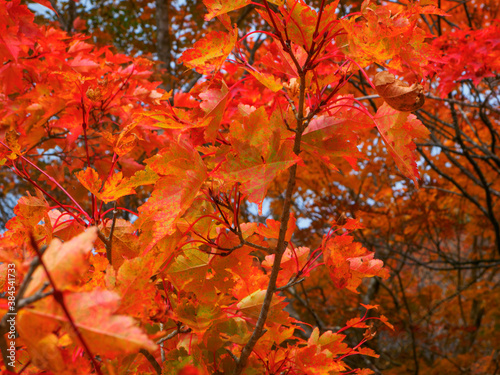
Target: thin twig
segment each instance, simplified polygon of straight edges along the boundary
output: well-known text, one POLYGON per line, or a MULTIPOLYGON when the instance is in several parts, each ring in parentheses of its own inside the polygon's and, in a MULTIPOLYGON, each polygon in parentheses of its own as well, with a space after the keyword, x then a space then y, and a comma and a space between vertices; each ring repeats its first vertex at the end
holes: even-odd
POLYGON ((179 334, 184 333, 184 334, 187 333, 191 332, 191 328, 187 327, 186 328, 182 327, 180 328, 175 330, 166 336, 156 342, 158 343, 156 344, 160 345, 164 342, 169 340, 173 338, 179 334))
POLYGON ((156 360, 153 355, 146 350, 144 349, 140 349, 139 352, 145 356, 148 361, 153 367, 158 375, 161 375, 162 371, 162 369, 160 365, 156 360))
POLYGON ((106 237, 99 229, 97 233, 99 238, 104 243, 106 251, 106 256, 108 261, 111 266, 112 262, 112 242, 113 234, 115 227, 117 216, 118 211, 117 210, 117 203, 115 200, 114 204, 112 221, 109 235, 106 237))
POLYGON ((276 290, 277 291, 281 291, 287 289, 305 281, 305 279, 304 277, 299 279, 295 278, 294 278, 291 280, 285 285, 281 287, 277 287, 276 290))

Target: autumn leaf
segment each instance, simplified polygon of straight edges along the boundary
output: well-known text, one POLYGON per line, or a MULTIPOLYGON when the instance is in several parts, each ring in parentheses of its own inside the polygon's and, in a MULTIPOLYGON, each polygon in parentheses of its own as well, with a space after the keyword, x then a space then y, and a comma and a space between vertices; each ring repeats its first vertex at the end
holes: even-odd
MULTIPOLYGON (((93 354, 111 357, 115 355, 135 352, 142 348, 153 351, 156 349, 156 345, 148 338, 136 324, 133 318, 127 316, 115 315, 120 303, 118 295, 109 291, 93 291, 86 293, 64 293, 64 302, 77 328, 83 337, 93 354)), ((80 346, 78 339, 66 318, 61 307, 53 298, 49 297, 36 303, 30 308, 19 313, 18 322, 19 335, 28 343, 31 352, 36 352, 39 348, 40 342, 58 326, 62 326, 70 335, 76 345, 80 346)))
POLYGON ((226 160, 218 174, 230 182, 238 182, 242 184, 241 191, 247 195, 250 201, 258 204, 261 211, 261 206, 269 185, 278 175, 301 160, 293 153, 291 142, 284 142, 279 148, 279 135, 274 133, 269 143, 271 152, 266 155, 262 155, 257 148, 253 147, 247 142, 243 143, 233 142, 239 153, 230 153, 226 156, 226 160))
POLYGON ((269 89, 274 92, 280 91, 283 87, 283 86, 278 78, 271 74, 267 73, 260 72, 254 69, 245 69, 253 76, 262 84, 269 89))
POLYGON ((343 343, 344 336, 328 331, 320 335, 319 329, 315 326, 307 342, 307 345, 297 350, 296 358, 297 358, 298 367, 306 374, 320 374, 325 375, 329 374, 333 371, 338 372, 346 370, 346 368, 342 361, 337 361, 336 358, 349 350, 347 344, 343 343))
POLYGON ((103 187, 102 182, 97 172, 92 168, 88 168, 75 174, 77 178, 83 186, 99 199, 107 203, 114 201, 121 197, 135 193, 134 186, 129 179, 123 177, 122 171, 110 176, 105 182, 103 187))
POLYGON ((220 88, 210 88, 203 92, 199 95, 202 100, 200 107, 205 113, 205 117, 201 121, 203 125, 207 127, 205 132, 206 138, 209 141, 214 142, 218 134, 219 127, 222 120, 225 108, 230 96, 230 91, 223 80, 220 88))
POLYGON ((300 46, 304 46, 306 50, 310 49, 317 20, 317 12, 314 10, 302 0, 297 1, 293 0, 286 0, 287 6, 290 11, 285 19, 286 20, 287 34, 291 41, 300 46))
POLYGON ((406 112, 411 112, 415 111, 423 106, 425 102, 425 97, 423 91, 423 87, 419 84, 415 83, 410 86, 406 83, 395 79, 394 75, 384 70, 376 75, 373 82, 378 93, 391 107, 399 111, 406 112))
MULTIPOLYGON (((266 294, 266 290, 258 290, 241 299, 236 305, 237 309, 245 316, 253 319, 256 321, 259 317, 261 308, 266 294)), ((287 304, 283 302, 285 298, 274 295, 270 307, 270 311, 267 322, 278 324, 287 320, 287 314, 282 310, 287 304)))
POLYGON ((304 132, 302 140, 302 148, 331 167, 336 170, 340 158, 344 158, 355 170, 357 167, 357 161, 365 157, 357 147, 360 137, 373 127, 373 123, 368 116, 351 107, 352 97, 338 97, 336 106, 330 110, 328 115, 322 115, 312 120, 304 132))
POLYGON ((236 10, 245 6, 249 4, 251 0, 237 0, 233 1, 215 0, 203 0, 203 2, 209 11, 209 13, 205 15, 205 20, 209 21, 217 16, 236 10))
POLYGON ((114 201, 121 197, 135 193, 134 187, 130 183, 130 179, 124 178, 122 172, 118 172, 118 173, 111 175, 106 181, 103 186, 102 190, 98 196, 98 198, 107 203, 114 201))
POLYGON ((345 53, 358 63, 361 68, 365 67, 374 62, 385 65, 394 70, 404 71, 408 66, 422 76, 422 67, 426 64, 429 54, 427 45, 424 43, 425 33, 414 20, 420 15, 414 9, 408 8, 393 15, 388 7, 378 5, 367 0, 362 3, 361 11, 362 19, 354 17, 340 19, 340 23, 346 32, 340 34, 337 40, 345 53))
POLYGON ((276 121, 277 115, 269 118, 264 108, 259 108, 243 119, 243 123, 234 123, 231 128, 232 149, 225 157, 225 161, 219 170, 215 172, 215 176, 219 176, 230 183, 238 182, 242 184, 241 191, 248 195, 249 200, 261 206, 269 185, 274 178, 294 164, 302 160, 293 153, 293 141, 289 140, 282 141, 280 123, 276 121))
MULTIPOLYGON (((27 196, 20 197, 14 209, 15 216, 6 223, 6 227, 9 231, 7 233, 7 237, 15 241, 21 241, 21 243, 29 241, 29 236, 32 235, 37 240, 43 240, 52 230, 52 226, 49 217, 51 208, 41 193, 37 190, 37 196, 33 196, 28 193, 27 196)), ((50 240, 51 236, 47 238, 50 240)))
POLYGON ((211 256, 196 249, 185 249, 183 253, 176 257, 168 269, 169 277, 172 283, 179 289, 184 289, 187 284, 193 281, 196 281, 198 285, 203 285, 206 278, 207 272, 210 267, 209 263, 211 256))
MULTIPOLYGON (((268 238, 278 239, 281 225, 281 222, 273 219, 266 219, 266 225, 260 223, 257 228, 256 232, 265 237, 268 238)), ((291 238, 296 228, 296 218, 293 212, 292 212, 289 219, 285 236, 285 240, 288 242, 291 241, 291 238)))
POLYGON ((374 118, 377 127, 390 153, 399 169, 403 175, 413 180, 416 186, 418 186, 419 173, 417 168, 415 151, 416 147, 413 142, 413 138, 422 138, 427 136, 429 132, 415 116, 406 112, 400 112, 392 108, 385 102, 378 110, 374 118))
MULTIPOLYGON (((57 238, 53 239, 49 246, 43 255, 43 259, 54 283, 59 290, 63 290, 68 287, 75 285, 80 279, 83 274, 88 270, 89 264, 88 260, 90 252, 97 237, 97 228, 93 227, 68 241, 63 243, 57 238)), ((44 283, 48 281, 44 268, 39 267, 34 273, 25 293, 26 296, 30 296, 39 290, 44 283)))
POLYGON ((77 178, 84 187, 95 196, 99 196, 99 192, 102 186, 102 182, 96 170, 92 168, 87 168, 75 174, 77 178))
POLYGON ((190 144, 180 144, 173 142, 168 149, 164 149, 157 155, 146 161, 148 168, 156 173, 160 178, 156 181, 153 193, 147 202, 139 208, 140 216, 134 225, 147 235, 144 252, 149 252, 160 239, 175 232, 175 226, 176 222, 194 200, 206 177, 206 168, 200 156, 190 144))
POLYGON ((124 260, 117 272, 114 276, 110 278, 109 288, 120 296, 120 306, 116 313, 125 314, 141 319, 147 323, 151 317, 156 319, 164 313, 163 308, 155 301, 156 291, 154 284, 151 280, 153 263, 153 258, 148 261, 140 257, 135 257, 137 258, 124 260))
MULTIPOLYGON (((286 284, 294 275, 298 275, 299 271, 303 268, 307 261, 310 254, 310 249, 306 247, 301 247, 293 248, 288 247, 285 251, 282 258, 280 265, 281 271, 278 277, 278 285, 281 286, 286 284)), ((264 261, 262 262, 262 266, 270 272, 274 263, 275 255, 271 254, 266 256, 264 261)))
POLYGON ((234 29, 228 33, 212 31, 194 44, 193 48, 186 50, 182 55, 179 61, 183 63, 189 68, 195 69, 199 72, 205 74, 213 74, 219 70, 227 57, 230 54, 234 47, 237 39, 237 29, 234 29))
POLYGON ((329 271, 330 276, 336 287, 341 288, 346 288, 358 294, 357 288, 361 283, 363 278, 377 276, 384 278, 388 278, 388 272, 383 267, 383 261, 374 258, 374 253, 367 250, 359 242, 354 242, 354 238, 347 232, 341 235, 325 236, 323 240, 322 249, 325 263, 329 271))
POLYGON ((13 154, 9 155, 9 159, 16 159, 21 153, 21 147, 19 143, 19 134, 14 130, 10 130, 6 132, 5 137, 5 142, 12 152, 12 153, 13 154))

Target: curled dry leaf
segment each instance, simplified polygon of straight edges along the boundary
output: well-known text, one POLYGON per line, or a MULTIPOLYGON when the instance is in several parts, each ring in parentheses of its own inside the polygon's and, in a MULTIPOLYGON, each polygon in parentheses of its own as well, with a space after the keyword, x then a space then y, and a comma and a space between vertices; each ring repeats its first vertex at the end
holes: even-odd
POLYGON ((399 111, 406 112, 412 112, 422 107, 425 101, 422 85, 416 83, 410 86, 405 82, 397 80, 394 75, 386 71, 384 71, 377 74, 374 79, 374 85, 379 95, 393 108, 399 111))

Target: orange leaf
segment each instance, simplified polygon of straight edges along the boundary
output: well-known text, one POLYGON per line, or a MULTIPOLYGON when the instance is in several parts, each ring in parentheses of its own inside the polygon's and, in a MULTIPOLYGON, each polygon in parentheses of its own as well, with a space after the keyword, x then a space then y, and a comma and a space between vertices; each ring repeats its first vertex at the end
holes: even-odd
MULTIPOLYGON (((87 293, 68 293, 64 295, 64 302, 77 328, 82 335, 92 353, 110 357, 115 355, 135 352, 142 348, 152 351, 156 350, 156 346, 140 329, 133 318, 128 316, 114 315, 120 304, 120 299, 117 294, 109 291, 94 291, 87 293)), ((39 344, 34 336, 42 339, 51 333, 54 328, 60 325, 70 334, 74 342, 78 344, 78 338, 71 328, 61 307, 51 296, 35 303, 31 309, 22 310, 19 314, 18 325, 20 336, 29 342, 32 349, 36 351, 39 344)))
POLYGON ((389 151, 400 171, 407 177, 413 180, 417 187, 418 183, 419 174, 416 163, 415 152, 416 147, 411 138, 422 138, 428 135, 428 131, 415 116, 406 112, 400 112, 392 108, 385 102, 378 110, 374 118, 377 127, 389 151))
POLYGON ((410 86, 405 82, 398 80, 396 80, 394 75, 386 71, 378 73, 375 77, 373 82, 378 93, 391 107, 399 111, 408 112, 415 111, 423 106, 425 102, 425 98, 422 85, 415 83, 410 86))
POLYGON ((100 199, 106 203, 117 200, 118 198, 135 193, 135 191, 131 185, 129 179, 123 178, 122 171, 112 175, 105 183, 101 193, 98 195, 99 199, 100 199))
POLYGON ((237 40, 238 33, 236 28, 229 33, 212 31, 207 34, 203 39, 201 39, 194 44, 193 48, 186 50, 179 60, 189 68, 195 69, 202 74, 213 74, 219 70, 227 57, 233 49, 237 40))
POLYGON ((281 84, 280 79, 276 77, 272 74, 266 73, 262 73, 254 69, 246 69, 251 75, 255 77, 258 81, 269 89, 274 92, 276 92, 282 89, 283 85, 281 84))
MULTIPOLYGON (((383 263, 381 260, 373 259, 374 253, 367 250, 359 242, 353 242, 354 238, 346 233, 342 235, 333 237, 329 236, 325 236, 322 246, 325 263, 329 270, 330 276, 337 288, 346 288, 358 294, 356 289, 361 283, 363 278, 377 276, 384 278, 388 277, 388 271, 383 268, 383 263)), ((349 226, 354 225, 350 222, 349 226)))
POLYGON ((147 236, 141 237, 146 241, 144 250, 146 254, 162 238, 175 232, 175 223, 193 202, 206 178, 206 168, 199 154, 191 145, 172 142, 168 148, 161 150, 159 154, 147 160, 148 168, 156 173, 160 178, 155 184, 154 190, 148 201, 139 208, 140 217, 134 224, 137 228, 142 230, 147 236))
POLYGON ((209 13, 205 15, 205 20, 208 21, 216 17, 234 10, 236 10, 245 6, 251 2, 250 0, 235 0, 231 1, 223 0, 203 0, 203 2, 208 9, 209 13))
MULTIPOLYGON (((279 232, 281 225, 280 221, 272 219, 266 219, 266 225, 260 223, 256 231, 259 234, 267 238, 279 239, 279 232)), ((285 237, 285 241, 290 241, 293 234, 296 228, 296 219, 294 213, 292 212, 289 219, 286 233, 285 237)))
POLYGON ((92 168, 88 167, 87 169, 77 172, 75 175, 82 185, 94 195, 99 197, 99 191, 102 185, 102 182, 97 172, 92 168))
MULTIPOLYGON (((42 258, 47 267, 52 279, 59 290, 63 290, 67 287, 76 284, 87 270, 89 266, 88 259, 90 252, 97 237, 97 229, 93 226, 83 233, 63 243, 57 238, 53 239, 48 248, 44 253, 42 258)), ((27 288, 25 295, 27 297, 38 291, 47 280, 47 277, 43 268, 39 267, 33 274, 32 279, 27 288)))

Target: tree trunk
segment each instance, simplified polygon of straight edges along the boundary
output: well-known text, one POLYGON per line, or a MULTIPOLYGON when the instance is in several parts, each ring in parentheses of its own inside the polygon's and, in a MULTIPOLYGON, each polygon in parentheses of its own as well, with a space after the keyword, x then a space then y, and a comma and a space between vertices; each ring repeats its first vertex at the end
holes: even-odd
POLYGON ((156 15, 157 37, 157 54, 158 58, 161 63, 160 67, 165 70, 163 77, 163 84, 162 88, 169 92, 172 88, 171 71, 171 42, 169 26, 170 19, 169 16, 169 0, 156 0, 156 15))

